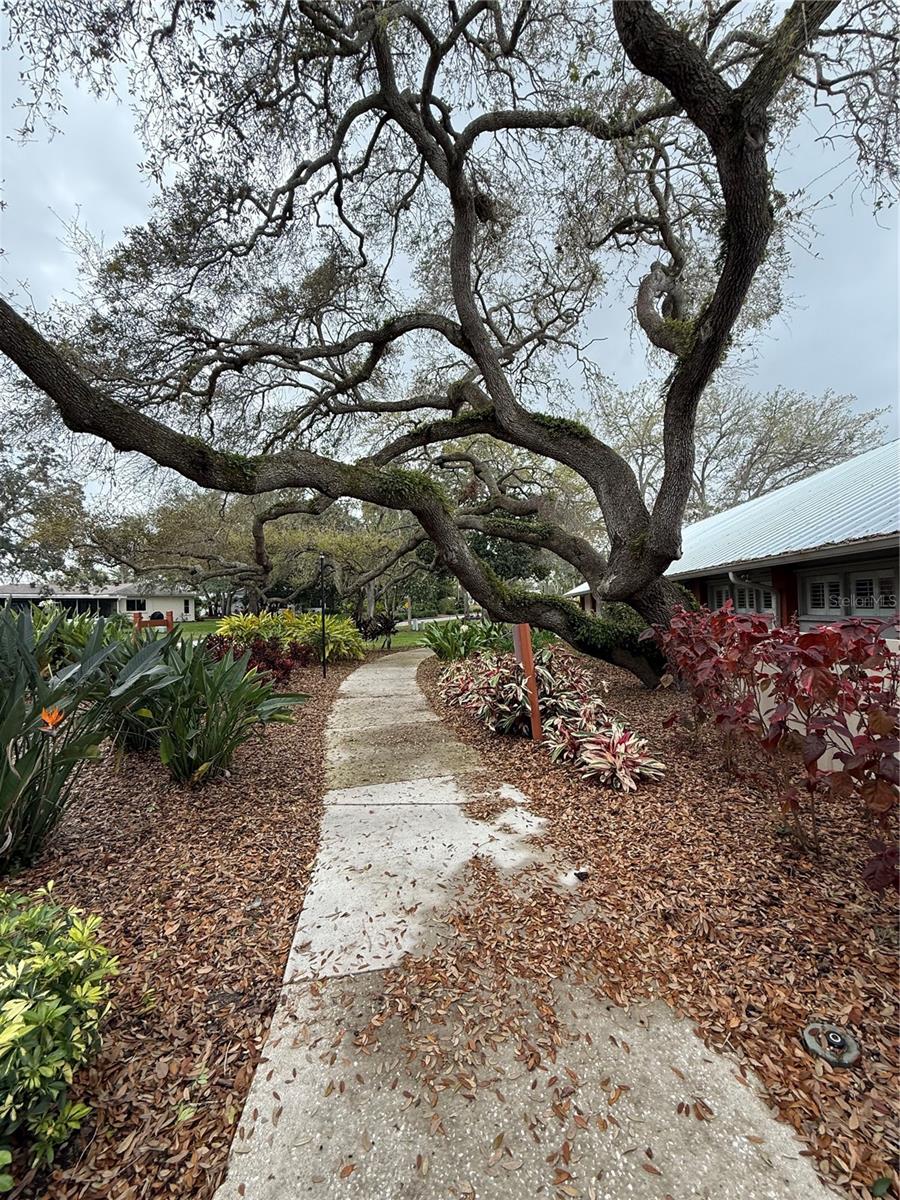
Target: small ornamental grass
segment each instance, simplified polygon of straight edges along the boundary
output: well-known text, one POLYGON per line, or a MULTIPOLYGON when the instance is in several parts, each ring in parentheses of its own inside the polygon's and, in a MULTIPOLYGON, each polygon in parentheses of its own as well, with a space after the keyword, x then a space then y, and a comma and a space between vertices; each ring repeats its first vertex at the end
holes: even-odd
POLYGON ((100 1025, 108 1011, 109 978, 116 973, 116 962, 98 941, 99 918, 54 903, 50 886, 30 897, 0 892, 0 1155, 0 1191, 10 1190, 15 1183, 9 1170, 12 1137, 26 1141, 29 1147, 32 1165, 52 1163, 56 1149, 77 1129, 91 1110, 87 1105, 68 1099, 74 1072, 100 1047, 100 1025))
MULTIPOLYGON (((545 743, 553 762, 569 763, 579 769, 584 777, 621 791, 634 791, 641 783, 658 781, 663 777, 664 765, 649 755, 646 741, 614 719, 606 710, 604 698, 593 693, 591 676, 575 658, 554 648, 535 651, 535 675, 545 743)), ((528 736, 530 732, 530 697, 525 674, 513 655, 479 654, 447 666, 440 677, 441 692, 447 702, 465 709, 494 733, 528 736)))

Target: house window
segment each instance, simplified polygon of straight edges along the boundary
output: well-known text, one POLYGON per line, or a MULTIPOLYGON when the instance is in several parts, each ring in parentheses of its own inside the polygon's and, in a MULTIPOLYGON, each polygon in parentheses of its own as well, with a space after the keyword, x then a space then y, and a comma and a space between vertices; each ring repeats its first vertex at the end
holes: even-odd
POLYGON ((768 589, 763 589, 761 593, 761 611, 768 613, 775 612, 773 600, 773 592, 768 589))
POLYGON ((730 587, 727 585, 716 585, 711 587, 711 606, 713 610, 721 609, 731 597, 730 587))
POLYGON ((748 603, 748 588, 739 585, 736 589, 735 607, 738 611, 747 612, 751 606, 748 603))
POLYGON ((855 615, 863 616, 890 613, 896 609, 896 587, 894 577, 883 572, 872 572, 852 576, 852 610, 855 615))
POLYGON ((183 602, 183 613, 186 615, 190 615, 190 610, 191 604, 190 599, 185 599, 183 602))
POLYGON ((807 581, 807 611, 816 614, 836 613, 841 611, 841 585, 839 579, 832 577, 825 578, 812 578, 807 581))
POLYGON ((875 581, 873 577, 857 577, 854 581, 853 603, 855 609, 864 610, 871 610, 875 608, 875 581))
POLYGON ((136 597, 128 597, 126 600, 126 612, 144 612, 146 608, 146 602, 144 598, 136 597))

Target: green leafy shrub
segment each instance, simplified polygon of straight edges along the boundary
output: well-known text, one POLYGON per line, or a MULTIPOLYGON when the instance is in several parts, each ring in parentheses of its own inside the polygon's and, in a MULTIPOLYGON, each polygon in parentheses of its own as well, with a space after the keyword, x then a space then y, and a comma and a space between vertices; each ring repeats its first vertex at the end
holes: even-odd
POLYGON ((451 621, 430 623, 423 629, 423 643, 431 649, 439 660, 449 662, 462 660, 472 655, 492 651, 511 651, 512 639, 507 627, 501 623, 455 620, 451 621))
MULTIPOLYGON (((317 612, 298 614, 288 608, 277 613, 245 614, 223 618, 216 627, 216 635, 229 639, 235 647, 246 649, 259 639, 267 641, 277 640, 284 649, 294 645, 310 648, 320 658, 322 651, 322 630, 321 614, 317 612)), ((325 656, 328 661, 359 661, 365 658, 365 648, 362 635, 350 617, 327 615, 325 622, 325 656)))
POLYGON ((168 661, 173 677, 154 699, 154 707, 160 730, 160 758, 174 779, 196 784, 213 778, 227 768, 237 748, 246 741, 262 723, 290 721, 292 707, 304 700, 303 696, 276 692, 267 677, 248 667, 249 652, 238 658, 228 654, 218 660, 207 654, 203 643, 184 642, 171 648, 168 661))
POLYGON ((266 640, 274 638, 281 640, 283 632, 283 619, 280 613, 262 613, 260 614, 236 614, 221 619, 216 626, 215 634, 228 639, 238 646, 245 646, 259 638, 266 640))
MULTIPOLYGON (((325 661, 362 661, 365 657, 365 645, 362 635, 350 617, 325 615, 325 661)), ((287 609, 284 615, 285 636, 305 646, 311 647, 317 658, 322 654, 322 627, 321 614, 314 612, 297 615, 287 609)))
MULTIPOLYGON (((7 1143, 14 1134, 28 1141, 33 1165, 52 1162, 55 1151, 79 1127, 91 1109, 69 1099, 68 1093, 75 1069, 87 1061, 100 1045, 100 1025, 108 1010, 109 978, 116 973, 116 963, 98 940, 99 918, 56 905, 49 887, 30 897, 0 892, 0 1141, 7 1143)), ((0 1187, 14 1183, 9 1173, 0 1174, 0 1187)), ((10 1165, 11 1156, 7 1145, 0 1168, 10 1165)))
POLYGON ((0 869, 32 860, 61 816, 82 763, 98 756, 100 743, 116 732, 129 711, 140 708, 149 690, 163 681, 167 668, 161 657, 162 644, 148 643, 127 655, 127 661, 115 658, 121 643, 105 641, 104 621, 96 621, 80 659, 53 675, 47 675, 45 666, 57 629, 51 621, 36 636, 29 611, 17 613, 7 608, 0 611, 0 869))
POLYGON ((43 642, 43 659, 41 664, 44 669, 58 670, 67 664, 79 661, 82 657, 90 639, 94 636, 99 624, 102 631, 102 644, 127 643, 134 635, 134 626, 123 613, 102 618, 88 613, 70 614, 60 605, 50 600, 31 606, 31 617, 36 636, 40 637, 45 630, 52 630, 52 635, 43 642))

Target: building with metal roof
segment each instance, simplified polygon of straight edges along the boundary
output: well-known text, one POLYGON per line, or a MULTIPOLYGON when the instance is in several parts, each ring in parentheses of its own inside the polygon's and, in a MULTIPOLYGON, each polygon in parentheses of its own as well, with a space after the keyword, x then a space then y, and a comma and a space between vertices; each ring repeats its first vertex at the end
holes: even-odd
MULTIPOLYGON (((736 610, 767 613, 773 621, 784 622, 796 613, 805 628, 853 615, 888 617, 897 611, 898 553, 900 546, 900 441, 895 440, 801 480, 687 526, 683 532, 683 553, 666 574, 689 588, 701 603, 717 608, 730 599, 736 610)), ((585 583, 571 591, 589 611, 597 607, 585 583)))
POLYGON ((172 611, 174 620, 194 621, 196 614, 196 593, 173 586, 163 589, 156 585, 140 581, 93 589, 86 587, 59 587, 36 579, 23 583, 0 583, 0 606, 7 603, 15 607, 26 607, 30 604, 52 601, 73 613, 94 613, 105 616, 115 613, 139 614, 150 619, 158 619, 172 611))

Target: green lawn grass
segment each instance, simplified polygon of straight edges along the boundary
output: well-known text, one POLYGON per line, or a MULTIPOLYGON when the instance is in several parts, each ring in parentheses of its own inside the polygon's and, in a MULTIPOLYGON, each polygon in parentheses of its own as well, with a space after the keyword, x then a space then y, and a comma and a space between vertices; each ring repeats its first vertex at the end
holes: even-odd
POLYGON ((400 629, 392 636, 391 649, 403 649, 422 645, 422 632, 405 629, 400 629))
POLYGON ((215 632, 218 621, 214 619, 210 620, 183 622, 176 623, 176 628, 185 636, 196 638, 215 632))

